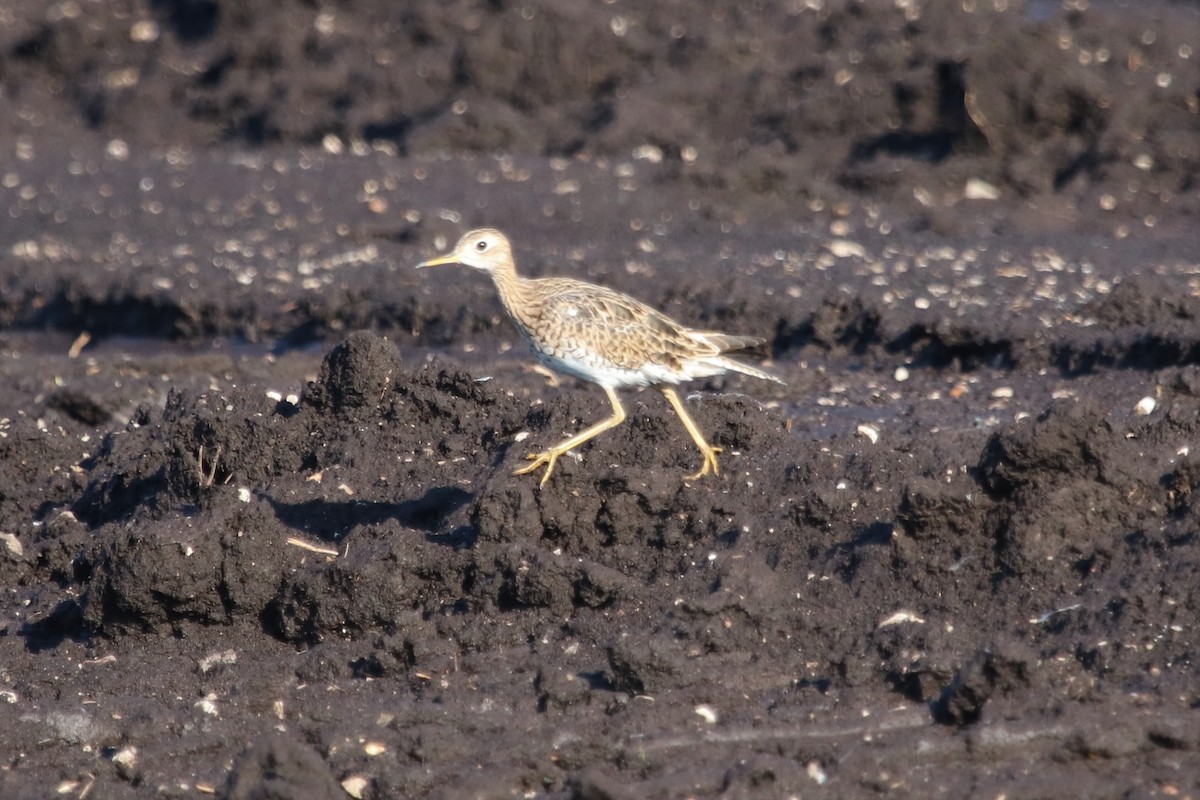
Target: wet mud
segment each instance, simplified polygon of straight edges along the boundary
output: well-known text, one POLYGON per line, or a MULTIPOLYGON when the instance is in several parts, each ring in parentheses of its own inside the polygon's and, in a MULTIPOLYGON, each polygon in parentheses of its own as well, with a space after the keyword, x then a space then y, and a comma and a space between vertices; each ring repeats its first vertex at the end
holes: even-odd
POLYGON ((1185 797, 1200 794, 1200 691, 1195 620, 1200 612, 1200 235, 1195 226, 1200 115, 1196 12, 1186 5, 871 3, 626 7, 620 4, 284 4, 41 4, 29 0, 0 13, 4 156, 0 176, 0 701, 2 797, 580 798, 976 796, 1185 797), (687 386, 687 408, 720 453, 721 474, 690 481, 701 455, 658 392, 625 393, 628 420, 560 460, 549 483, 511 474, 534 453, 609 413, 598 388, 537 372, 484 277, 465 269, 411 269, 481 223, 507 231, 525 275, 569 274, 631 293, 690 325, 767 339, 749 358, 783 378, 785 386, 733 375, 687 386))

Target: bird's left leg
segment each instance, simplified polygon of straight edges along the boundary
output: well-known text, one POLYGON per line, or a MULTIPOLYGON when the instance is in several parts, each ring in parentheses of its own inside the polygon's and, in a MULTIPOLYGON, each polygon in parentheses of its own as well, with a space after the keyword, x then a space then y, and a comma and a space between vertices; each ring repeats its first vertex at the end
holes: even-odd
POLYGON ((695 474, 687 476, 686 480, 694 480, 710 473, 719 474, 717 454, 722 451, 720 447, 711 445, 707 442, 694 421, 688 413, 675 390, 669 386, 659 386, 658 388, 672 406, 703 455, 704 461, 702 468, 695 474))

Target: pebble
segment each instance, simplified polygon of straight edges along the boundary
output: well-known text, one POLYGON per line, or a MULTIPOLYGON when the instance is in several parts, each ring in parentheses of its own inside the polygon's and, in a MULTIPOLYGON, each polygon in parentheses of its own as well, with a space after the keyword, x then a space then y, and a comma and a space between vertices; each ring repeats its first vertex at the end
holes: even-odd
POLYGON ((1134 408, 1135 413, 1142 416, 1146 416, 1152 413, 1156 407, 1156 401, 1153 397, 1147 396, 1140 399, 1134 408))

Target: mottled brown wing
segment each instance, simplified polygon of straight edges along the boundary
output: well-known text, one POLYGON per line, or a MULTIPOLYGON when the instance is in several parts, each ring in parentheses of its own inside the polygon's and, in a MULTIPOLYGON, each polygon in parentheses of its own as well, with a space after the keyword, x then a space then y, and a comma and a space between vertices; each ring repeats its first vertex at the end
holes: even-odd
POLYGON ((638 369, 649 363, 659 364, 674 370, 680 369, 681 360, 703 355, 715 355, 720 351, 714 346, 689 336, 685 327, 653 308, 625 294, 599 286, 563 279, 555 282, 554 290, 543 298, 543 319, 552 320, 559 328, 559 340, 567 349, 582 347, 601 353, 617 367, 638 369))

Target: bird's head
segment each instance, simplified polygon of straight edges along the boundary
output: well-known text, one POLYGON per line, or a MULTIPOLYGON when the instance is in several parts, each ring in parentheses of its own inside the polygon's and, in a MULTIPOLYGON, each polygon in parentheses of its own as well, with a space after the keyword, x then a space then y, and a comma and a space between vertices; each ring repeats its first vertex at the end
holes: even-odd
POLYGON ((512 263, 512 253, 509 241, 500 231, 488 228, 471 231, 463 235, 451 251, 444 255, 420 263, 416 267, 421 268, 452 264, 459 264, 491 273, 502 267, 512 263))

